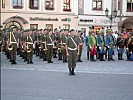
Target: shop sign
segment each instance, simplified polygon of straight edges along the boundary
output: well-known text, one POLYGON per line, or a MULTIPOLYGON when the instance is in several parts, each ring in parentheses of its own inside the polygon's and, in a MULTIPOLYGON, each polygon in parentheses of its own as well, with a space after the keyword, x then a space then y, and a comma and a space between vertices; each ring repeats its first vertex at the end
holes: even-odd
POLYGON ((93 19, 81 19, 78 21, 83 22, 93 22, 93 19))
POLYGON ((58 21, 58 18, 49 18, 37 17, 30 17, 30 20, 33 21, 58 21))
POLYGON ((71 18, 63 18, 65 19, 61 19, 61 21, 65 21, 68 22, 66 21, 71 22, 71 18))

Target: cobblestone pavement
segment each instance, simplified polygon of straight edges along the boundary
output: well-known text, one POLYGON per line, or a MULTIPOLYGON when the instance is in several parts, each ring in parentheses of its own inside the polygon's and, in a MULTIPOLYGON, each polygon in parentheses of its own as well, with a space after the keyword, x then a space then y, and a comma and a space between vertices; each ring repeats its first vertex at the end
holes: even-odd
MULTIPOLYGON (((131 61, 126 61, 126 56, 125 55, 124 53, 124 58, 125 60, 121 61, 118 61, 117 58, 117 52, 115 52, 115 61, 112 61, 108 62, 110 61, 101 62, 97 60, 96 62, 89 62, 91 61, 87 60, 86 55, 86 49, 85 47, 83 51, 82 58, 83 62, 81 63, 77 63, 76 73, 77 72, 92 73, 103 73, 120 74, 133 74, 133 62, 131 61)), ((44 61, 38 57, 37 58, 34 54, 33 59, 34 64, 30 65, 32 64, 27 64, 27 63, 22 61, 24 60, 18 56, 17 57, 17 65, 11 65, 7 59, 6 58, 4 54, 1 54, 1 67, 4 69, 11 69, 26 70, 30 70, 47 71, 51 71, 66 72, 68 71, 67 64, 68 63, 63 63, 62 61, 58 61, 57 57, 52 59, 54 63, 53 64, 49 64, 45 61, 44 61)))

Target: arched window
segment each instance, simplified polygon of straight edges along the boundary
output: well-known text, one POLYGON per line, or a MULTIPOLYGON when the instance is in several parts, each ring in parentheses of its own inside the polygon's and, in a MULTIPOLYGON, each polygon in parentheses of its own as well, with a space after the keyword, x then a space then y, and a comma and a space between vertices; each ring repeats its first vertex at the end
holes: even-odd
POLYGON ((127 11, 129 12, 133 12, 133 0, 127 0, 127 11))

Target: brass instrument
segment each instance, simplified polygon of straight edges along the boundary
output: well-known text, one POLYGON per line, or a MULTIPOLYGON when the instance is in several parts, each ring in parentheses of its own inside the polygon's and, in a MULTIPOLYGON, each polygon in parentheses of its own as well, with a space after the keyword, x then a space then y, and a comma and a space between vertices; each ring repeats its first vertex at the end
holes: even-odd
POLYGON ((11 41, 12 37, 10 36, 12 36, 12 32, 10 32, 9 35, 9 39, 8 50, 11 51, 13 50, 13 47, 11 41))
POLYGON ((30 47, 29 49, 28 42, 28 35, 27 37, 26 48, 27 53, 30 53, 32 51, 30 47))

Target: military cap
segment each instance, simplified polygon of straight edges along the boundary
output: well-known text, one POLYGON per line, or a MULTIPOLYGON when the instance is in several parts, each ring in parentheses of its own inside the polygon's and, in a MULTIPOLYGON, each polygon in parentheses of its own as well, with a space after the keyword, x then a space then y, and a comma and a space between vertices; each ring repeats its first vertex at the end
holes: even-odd
POLYGON ((78 33, 82 31, 80 30, 78 30, 78 33))
POLYGON ((74 29, 71 29, 70 32, 75 31, 74 29))

